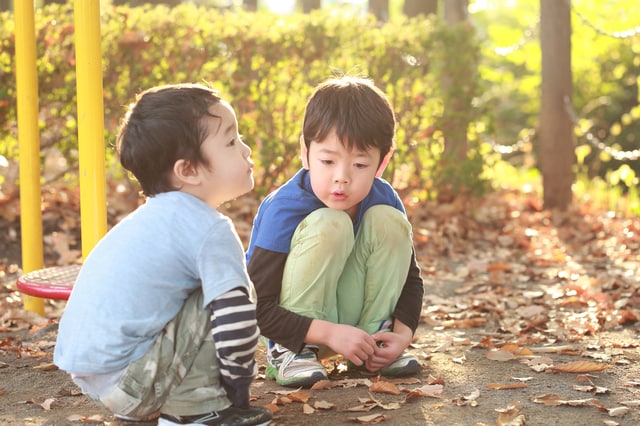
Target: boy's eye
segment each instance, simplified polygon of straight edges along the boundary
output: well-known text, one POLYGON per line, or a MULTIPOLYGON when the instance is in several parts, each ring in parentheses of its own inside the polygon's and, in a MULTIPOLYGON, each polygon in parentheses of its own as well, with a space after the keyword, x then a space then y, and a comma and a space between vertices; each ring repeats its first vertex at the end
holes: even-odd
POLYGON ((368 167, 368 165, 363 163, 356 163, 353 165, 357 168, 364 168, 368 167))
POLYGON ((320 160, 321 163, 326 165, 330 165, 333 164, 333 160, 328 160, 324 159, 326 160, 320 160))

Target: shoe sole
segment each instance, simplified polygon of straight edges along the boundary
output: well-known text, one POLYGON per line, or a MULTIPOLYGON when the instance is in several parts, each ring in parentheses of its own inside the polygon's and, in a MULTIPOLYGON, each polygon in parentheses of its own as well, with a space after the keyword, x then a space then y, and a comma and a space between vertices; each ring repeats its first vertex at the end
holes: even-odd
POLYGON ((410 361, 406 366, 396 369, 396 371, 392 370, 386 372, 384 368, 380 370, 380 375, 387 377, 404 377, 417 374, 421 371, 421 366, 418 362, 414 361, 410 361))
MULTIPOLYGON (((159 418, 158 421, 157 425, 160 426, 173 426, 178 425, 178 424, 169 420, 161 418, 159 418)), ((268 421, 254 425, 255 426, 266 426, 270 424, 271 424, 272 420, 268 420, 268 421)), ((202 424, 190 423, 181 425, 179 426, 202 426, 202 424)))
POLYGON ((357 366, 349 362, 347 370, 348 372, 357 373, 364 376, 375 376, 380 375, 386 377, 404 377, 419 374, 421 370, 421 366, 418 362, 414 361, 410 361, 407 365, 403 367, 390 370, 382 369, 378 371, 372 372, 368 370, 364 366, 357 366))

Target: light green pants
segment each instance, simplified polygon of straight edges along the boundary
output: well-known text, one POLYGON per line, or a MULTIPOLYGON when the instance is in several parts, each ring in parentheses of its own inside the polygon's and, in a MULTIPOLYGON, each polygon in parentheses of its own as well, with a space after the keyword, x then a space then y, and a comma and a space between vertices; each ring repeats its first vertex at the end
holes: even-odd
POLYGON ((130 364, 117 386, 98 400, 115 414, 133 418, 143 419, 157 416, 160 412, 172 415, 194 415, 223 409, 231 405, 220 381, 220 376, 214 343, 210 333, 211 325, 209 311, 202 308, 202 291, 198 290, 188 298, 179 314, 167 325, 150 350, 140 359, 130 364))
POLYGON ((298 226, 292 239, 291 248, 285 267, 279 305, 291 311, 308 317, 355 326, 369 333, 377 332, 383 321, 390 319, 407 277, 412 251, 411 225, 403 213, 390 206, 380 205, 369 208, 365 213, 354 238, 353 224, 347 213, 329 208, 318 209, 306 217, 298 226))

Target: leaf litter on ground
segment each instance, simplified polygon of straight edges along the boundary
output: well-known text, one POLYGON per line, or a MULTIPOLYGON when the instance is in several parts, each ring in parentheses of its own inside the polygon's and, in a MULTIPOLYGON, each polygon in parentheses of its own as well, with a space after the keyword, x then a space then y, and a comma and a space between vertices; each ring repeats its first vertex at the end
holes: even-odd
MULTIPOLYGON (((433 354, 449 355, 451 362, 463 364, 469 351, 485 350, 488 361, 499 363, 520 363, 529 367, 534 374, 575 374, 579 377, 640 360, 637 337, 602 343, 599 338, 603 332, 637 326, 640 310, 640 219, 577 204, 565 212, 541 211, 536 195, 504 190, 493 193, 479 200, 460 198, 449 204, 427 201, 406 203, 407 213, 413 226, 416 254, 422 269, 426 289, 421 322, 429 331, 425 336, 417 336, 410 349, 427 367, 433 354), (590 358, 594 361, 567 361, 567 357, 590 358), (440 290, 439 286, 451 286, 451 291, 440 290)), ((47 265, 79 261, 79 205, 76 193, 60 185, 44 194, 44 217, 48 224, 58 221, 62 227, 46 226, 45 253, 47 265)), ((14 258, 14 263, 0 264, 0 272, 4 287, 0 300, 0 330, 15 331, 48 325, 42 319, 22 310, 22 300, 12 280, 21 270, 14 258)), ((323 389, 371 387, 372 379, 346 379, 337 375, 309 392, 308 399, 295 394, 277 395, 273 405, 302 403, 308 413, 334 406, 334 401, 317 398, 323 389)), ((258 201, 250 197, 237 200, 221 208, 233 219, 243 242, 247 242, 258 201)), ((436 383, 395 384, 399 392, 385 392, 401 403, 416 397, 442 398, 445 382, 436 383)), ((521 385, 504 381, 487 381, 472 392, 441 400, 441 404, 475 407, 482 390, 506 392, 518 391, 521 385)), ((45 357, 40 364, 43 371, 49 369, 46 357, 47 344, 5 340, 0 343, 0 351, 19 353, 22 357, 45 357)), ((117 221, 139 204, 141 199, 114 191, 110 205, 115 207, 110 220, 117 221)), ((0 238, 16 242, 19 215, 0 216, 0 238)), ((497 416, 500 424, 520 424, 525 415, 515 403, 497 416)), ((577 403, 596 405, 593 398, 582 400, 558 396, 546 398, 562 404, 577 403)), ((576 385, 582 392, 598 394, 604 389, 593 376, 593 383, 576 385)), ((47 307, 49 321, 58 321, 64 305, 49 303, 47 307)), ((371 423, 385 421, 386 416, 375 416, 357 421, 371 423)), ((640 378, 625 380, 624 387, 640 387, 640 378)), ((601 408, 622 416, 625 411, 617 407, 601 408)), ((622 406, 637 407, 637 400, 621 401, 622 406)), ((545 400, 533 395, 530 401, 545 400)))

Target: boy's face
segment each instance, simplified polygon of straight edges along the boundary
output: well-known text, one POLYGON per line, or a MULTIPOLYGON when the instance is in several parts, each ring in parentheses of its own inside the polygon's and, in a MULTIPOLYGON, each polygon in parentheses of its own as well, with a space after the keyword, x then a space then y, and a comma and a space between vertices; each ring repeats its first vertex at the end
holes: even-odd
POLYGON ((229 104, 223 101, 210 107, 209 113, 221 118, 205 117, 208 128, 208 135, 201 145, 203 157, 209 161, 208 165, 200 164, 196 167, 200 178, 200 185, 197 196, 209 204, 215 207, 225 202, 233 199, 250 191, 254 187, 253 172, 254 164, 250 157, 251 150, 242 140, 238 132, 238 127, 235 112, 229 104))
POLYGON ((333 130, 323 141, 312 141, 307 152, 306 147, 302 146, 302 158, 304 167, 309 170, 310 180, 313 192, 327 207, 347 212, 354 220, 360 203, 370 191, 375 177, 382 175, 387 158, 380 164, 380 150, 376 148, 370 148, 365 151, 349 150, 341 143, 333 130))

